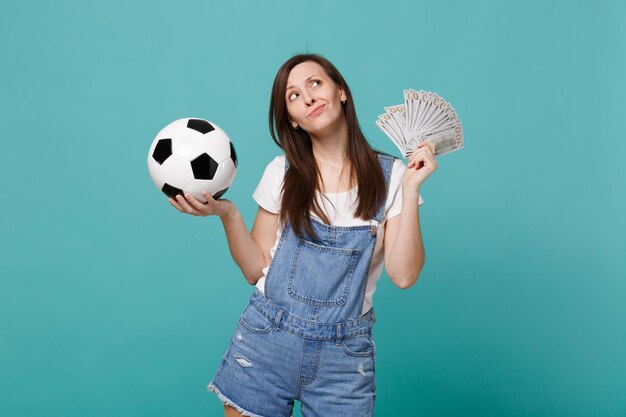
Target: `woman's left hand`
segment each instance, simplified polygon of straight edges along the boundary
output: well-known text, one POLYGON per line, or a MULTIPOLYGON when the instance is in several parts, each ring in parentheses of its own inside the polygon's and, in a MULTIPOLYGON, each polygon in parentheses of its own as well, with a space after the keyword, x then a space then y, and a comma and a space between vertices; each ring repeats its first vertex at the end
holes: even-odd
POLYGON ((417 145, 416 149, 411 156, 405 173, 403 179, 403 190, 413 190, 418 191, 423 182, 436 170, 438 165, 434 157, 435 145, 428 141, 423 141, 417 145))

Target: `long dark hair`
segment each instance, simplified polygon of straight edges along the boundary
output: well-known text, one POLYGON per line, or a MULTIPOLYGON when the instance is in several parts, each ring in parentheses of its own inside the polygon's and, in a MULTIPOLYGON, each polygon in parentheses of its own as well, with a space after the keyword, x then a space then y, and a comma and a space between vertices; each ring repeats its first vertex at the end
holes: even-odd
POLYGON ((311 223, 310 210, 326 223, 331 224, 314 195, 321 175, 316 164, 309 134, 302 129, 295 129, 291 126, 286 104, 285 93, 289 73, 298 64, 309 61, 319 64, 334 83, 345 92, 346 102, 342 105, 347 124, 348 134, 347 157, 351 163, 350 179, 356 178, 358 186, 358 205, 354 215, 367 221, 374 216, 378 207, 386 197, 386 191, 384 175, 377 158, 377 152, 382 153, 370 146, 362 132, 358 122, 351 92, 345 80, 333 64, 325 58, 317 54, 300 54, 292 57, 283 64, 278 71, 273 84, 269 112, 269 121, 270 133, 275 143, 284 151, 290 167, 285 174, 279 220, 284 223, 288 218, 297 236, 303 237, 303 228, 309 236, 316 237, 311 223))

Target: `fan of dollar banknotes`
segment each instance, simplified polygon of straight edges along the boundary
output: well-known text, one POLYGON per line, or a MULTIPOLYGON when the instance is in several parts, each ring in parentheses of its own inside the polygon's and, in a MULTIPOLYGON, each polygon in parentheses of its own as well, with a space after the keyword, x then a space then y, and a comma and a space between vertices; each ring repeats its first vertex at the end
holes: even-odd
POLYGON ((395 144, 405 158, 409 158, 416 149, 418 143, 427 140, 435 145, 435 156, 445 154, 464 147, 462 125, 453 107, 436 93, 420 90, 405 89, 404 94, 405 103, 401 104, 385 107, 385 113, 377 117, 376 124, 395 144))

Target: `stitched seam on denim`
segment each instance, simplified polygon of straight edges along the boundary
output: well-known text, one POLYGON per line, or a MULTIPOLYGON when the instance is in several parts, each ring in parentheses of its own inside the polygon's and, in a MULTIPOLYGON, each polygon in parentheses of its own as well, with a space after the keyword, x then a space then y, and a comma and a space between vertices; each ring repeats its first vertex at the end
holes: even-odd
POLYGON ((218 381, 221 374, 226 365, 226 357, 223 357, 221 361, 218 369, 213 381, 211 382, 216 382, 218 381))
POLYGON ((305 381, 302 385, 302 387, 309 385, 314 382, 318 373, 320 360, 320 356, 322 348, 319 344, 316 348, 316 356, 314 370, 313 375, 309 378, 307 378, 303 381, 305 381))
POLYGON ((357 357, 368 357, 372 355, 373 353, 373 346, 370 342, 370 346, 372 346, 371 350, 367 352, 353 352, 348 349, 343 342, 340 345, 344 352, 350 356, 357 357))
MULTIPOLYGON (((292 267, 290 272, 288 288, 288 294, 295 299, 309 304, 321 306, 340 306, 345 305, 350 289, 359 251, 355 249, 351 255, 350 263, 345 277, 346 281, 343 292, 340 298, 332 300, 319 300, 304 296, 298 293, 294 285, 295 275, 295 270, 301 247, 310 242, 300 239, 299 240, 292 263, 292 267)), ((315 244, 313 248, 325 248, 315 244)))
MULTIPOLYGON (((240 322, 243 327, 252 332, 260 334, 269 333, 271 330, 272 325, 271 320, 268 327, 264 329, 258 329, 249 324, 244 320, 243 315, 240 318, 240 322)), ((263 318, 267 319, 267 317, 252 304, 250 304, 250 307, 254 308, 263 318)))
POLYGON ((351 287, 354 275, 354 273, 358 259, 358 258, 355 254, 351 260, 351 264, 346 278, 347 278, 348 282, 346 285, 342 299, 347 299, 349 291, 351 287))
POLYGON ((271 331, 271 327, 267 329, 263 330, 257 329, 253 327, 248 324, 242 319, 240 319, 240 323, 244 328, 253 333, 260 334, 265 334, 270 332, 271 331))
POLYGON ((361 293, 361 300, 359 310, 359 316, 361 314, 363 307, 368 280, 367 278, 369 278, 373 254, 376 244, 378 236, 377 237, 378 233, 372 237, 374 242, 371 244, 371 248, 368 265, 367 265, 365 278, 363 281, 361 293))
POLYGON ((329 246, 325 246, 314 243, 303 239, 299 239, 299 244, 309 247, 316 250, 329 252, 344 256, 352 256, 361 252, 357 249, 347 249, 329 246))
MULTIPOLYGON (((308 340, 319 341, 335 341, 336 339, 334 332, 329 332, 327 336, 323 335, 314 335, 313 332, 304 332, 294 327, 287 324, 283 327, 281 329, 294 335, 308 340)), ((360 329, 357 331, 352 331, 348 333, 343 335, 342 339, 346 339, 361 336, 367 334, 367 329, 360 329)))
POLYGON ((360 358, 366 357, 370 357, 372 356, 372 352, 371 351, 368 353, 357 353, 349 351, 342 343, 341 345, 340 345, 342 349, 348 356, 355 357, 362 357, 360 358))
MULTIPOLYGON (((295 335, 313 340, 334 340, 334 333, 336 326, 336 322, 330 323, 321 323, 296 316, 285 311, 281 323, 280 328, 295 335)), ((370 332, 373 324, 371 320, 360 318, 342 321, 343 327, 347 330, 343 337, 348 338, 358 336, 370 332)), ((256 309, 263 313, 268 320, 272 320, 271 317, 275 315, 278 307, 260 292, 254 292, 252 302, 256 309)))
POLYGON ((386 201, 388 197, 391 175, 393 167, 394 157, 384 156, 383 159, 385 161, 383 164, 383 170, 385 178, 385 184, 386 190, 384 202, 376 214, 376 220, 380 222, 384 216, 384 209, 386 201))
POLYGON ((384 200, 378 208, 374 216, 374 219, 379 222, 382 222, 382 218, 384 217, 384 210, 386 202, 388 197, 391 173, 393 167, 393 163, 395 158, 385 155, 379 154, 379 161, 383 159, 382 166, 385 179, 385 185, 386 191, 384 200))
POLYGON ((289 225, 286 223, 281 233, 281 237, 278 244, 275 252, 269 267, 265 278, 264 287, 264 293, 269 296, 268 289, 269 285, 268 285, 270 278, 270 272, 273 276, 273 267, 279 255, 279 251, 283 244, 284 240, 286 236, 286 230, 289 225))
POLYGON ((335 232, 342 234, 346 234, 352 231, 356 231, 357 232, 361 230, 365 230, 369 231, 371 227, 370 225, 346 226, 342 226, 330 225, 324 223, 318 220, 311 216, 311 219, 315 226, 319 227, 328 231, 332 229, 336 229, 335 232))
POLYGON ((302 338, 301 355, 300 360, 300 364, 297 377, 298 385, 298 397, 301 393, 302 383, 302 365, 303 367, 305 353, 306 339, 302 338))

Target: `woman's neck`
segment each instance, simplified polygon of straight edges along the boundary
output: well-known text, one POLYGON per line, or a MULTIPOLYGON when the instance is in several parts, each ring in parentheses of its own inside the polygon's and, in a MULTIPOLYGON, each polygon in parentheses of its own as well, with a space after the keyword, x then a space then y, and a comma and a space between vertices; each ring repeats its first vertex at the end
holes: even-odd
POLYGON ((319 171, 319 179, 318 190, 322 192, 336 193, 342 190, 347 190, 352 189, 355 183, 350 161, 348 157, 348 141, 347 128, 344 122, 343 129, 335 129, 333 135, 323 135, 311 136, 314 157, 319 171))
POLYGON ((325 134, 321 132, 317 132, 317 134, 310 134, 312 145, 313 153, 317 162, 323 164, 338 167, 342 166, 347 156, 348 140, 347 125, 345 121, 331 130, 329 134, 325 134))

